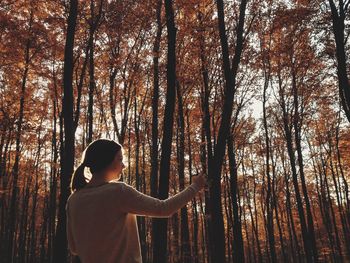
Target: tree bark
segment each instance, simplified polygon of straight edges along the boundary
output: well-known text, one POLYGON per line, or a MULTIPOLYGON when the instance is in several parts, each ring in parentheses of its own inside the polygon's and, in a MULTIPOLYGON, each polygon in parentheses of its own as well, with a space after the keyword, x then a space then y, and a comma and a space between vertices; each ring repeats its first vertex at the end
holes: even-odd
POLYGON ((236 158, 232 134, 227 141, 229 161, 230 173, 230 186, 231 198, 233 214, 233 222, 234 220, 233 229, 233 257, 235 260, 235 262, 244 262, 245 257, 244 256, 244 248, 242 232, 242 224, 239 213, 239 195, 237 179, 238 175, 236 158))
POLYGON ((60 186, 61 191, 59 197, 59 203, 58 220, 54 243, 54 248, 53 263, 67 263, 67 247, 66 224, 66 212, 65 210, 66 202, 70 193, 69 185, 74 166, 74 136, 73 113, 73 69, 74 65, 73 58, 73 53, 75 32, 78 8, 78 0, 71 0, 70 3, 67 30, 64 59, 63 84, 64 94, 62 108, 63 106, 64 137, 63 156, 61 156, 62 161, 60 186))
MULTIPOLYGON (((178 133, 177 156, 178 162, 179 184, 180 191, 185 190, 185 158, 184 160, 185 152, 185 124, 183 108, 182 93, 181 88, 179 82, 176 82, 176 86, 178 107, 177 121, 178 125, 178 133)), ((187 208, 185 205, 181 210, 181 259, 180 257, 181 262, 189 263, 192 262, 189 235, 188 216, 187 212, 187 208)))
POLYGON ((234 57, 232 63, 232 67, 229 58, 229 51, 225 23, 224 6, 222 0, 217 0, 218 20, 218 24, 222 54, 223 64, 222 66, 225 80, 225 93, 224 104, 222 110, 221 120, 217 140, 214 151, 213 162, 209 164, 208 170, 210 183, 209 182, 210 198, 209 205, 211 213, 211 220, 210 224, 211 228, 210 235, 211 245, 211 262, 226 262, 225 251, 225 235, 222 208, 221 199, 221 172, 227 139, 230 133, 230 126, 233 107, 233 103, 236 86, 236 76, 243 48, 243 36, 245 16, 247 1, 243 0, 240 5, 240 11, 239 20, 237 28, 237 37, 234 57))
POLYGON ((349 1, 339 1, 339 13, 333 0, 329 0, 329 2, 331 9, 333 32, 335 38, 336 46, 337 69, 338 82, 339 88, 339 93, 344 112, 349 122, 350 122, 350 84, 349 79, 347 73, 347 59, 345 49, 345 39, 344 35, 345 31, 345 22, 346 14, 348 11, 349 5, 349 1))
MULTIPOLYGON (((20 150, 22 131, 22 126, 24 118, 24 108, 26 87, 29 69, 31 57, 30 53, 31 41, 30 37, 26 40, 25 49, 25 54, 24 69, 22 77, 21 90, 20 95, 20 99, 19 118, 17 123, 16 136, 16 142, 15 159, 12 171, 13 180, 12 185, 12 192, 10 205, 9 218, 8 237, 7 246, 8 244, 7 258, 8 262, 12 262, 14 254, 13 251, 14 245, 16 241, 16 234, 15 230, 17 221, 16 218, 17 203, 18 199, 17 195, 19 194, 18 184, 19 168, 20 150)), ((29 15, 29 32, 31 32, 33 20, 33 8, 31 7, 29 15)))
MULTIPOLYGON (((157 1, 156 11, 157 31, 153 47, 153 85, 152 108, 152 134, 151 159, 151 170, 150 181, 151 197, 158 197, 158 113, 159 91, 159 67, 160 45, 162 31, 161 16, 162 0, 157 1)), ((153 254, 157 249, 154 243, 156 232, 156 219, 152 219, 152 248, 153 254)))
POLYGON ((304 200, 306 206, 306 210, 308 227, 308 239, 312 250, 313 262, 318 262, 318 254, 316 240, 315 235, 314 224, 312 215, 310 202, 307 190, 305 179, 303 159, 301 144, 301 136, 302 118, 300 113, 299 115, 299 101, 298 97, 299 97, 296 80, 295 66, 293 63, 292 68, 292 90, 293 94, 294 114, 293 122, 294 132, 294 136, 295 144, 297 152, 297 157, 299 169, 301 183, 304 200))
MULTIPOLYGON (((167 61, 167 85, 166 102, 164 114, 163 129, 163 136, 161 146, 162 152, 160 164, 159 190, 158 195, 159 199, 164 199, 168 198, 169 190, 169 182, 170 164, 171 148, 173 133, 173 124, 176 94, 176 57, 175 53, 176 39, 176 32, 172 2, 172 0, 164 0, 166 17, 168 46, 167 61)), ((156 221, 154 248, 153 255, 154 253, 153 262, 156 263, 163 263, 167 262, 167 225, 168 221, 167 218, 158 218, 156 221)))
POLYGON ((292 141, 292 136, 291 131, 289 125, 289 119, 285 109, 284 102, 282 102, 283 106, 283 116, 284 128, 287 144, 287 148, 290 161, 290 164, 292 172, 293 183, 295 192, 295 196, 297 201, 297 207, 300 220, 301 228, 302 235, 304 244, 304 251, 308 262, 313 262, 312 255, 309 253, 312 253, 312 249, 309 242, 307 225, 306 224, 305 215, 302 202, 297 175, 296 167, 296 163, 293 144, 292 141))

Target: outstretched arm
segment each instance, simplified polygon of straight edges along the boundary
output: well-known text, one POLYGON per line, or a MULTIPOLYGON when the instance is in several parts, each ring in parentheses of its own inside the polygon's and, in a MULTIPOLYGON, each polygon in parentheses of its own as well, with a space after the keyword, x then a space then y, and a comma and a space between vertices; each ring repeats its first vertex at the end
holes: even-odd
POLYGON ((144 194, 138 191, 134 188, 125 183, 122 192, 124 201, 121 207, 122 211, 133 214, 154 217, 170 217, 177 211, 184 206, 191 200, 195 197, 196 193, 203 187, 197 183, 193 183, 182 191, 171 197, 165 200, 161 200, 144 194))
POLYGON ((192 184, 182 191, 171 197, 165 200, 161 200, 144 194, 138 191, 134 188, 126 184, 123 188, 123 198, 125 201, 122 205, 122 209, 124 212, 139 215, 154 217, 170 217, 177 211, 188 203, 196 194, 200 189, 196 184, 192 184))

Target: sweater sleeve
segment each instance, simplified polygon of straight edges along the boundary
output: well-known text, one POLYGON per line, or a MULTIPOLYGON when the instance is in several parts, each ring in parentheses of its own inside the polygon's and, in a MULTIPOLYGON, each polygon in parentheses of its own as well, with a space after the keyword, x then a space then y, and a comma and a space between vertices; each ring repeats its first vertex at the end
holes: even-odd
POLYGON ((170 217, 177 211, 184 206, 191 200, 193 199, 198 191, 200 191, 200 188, 197 184, 193 183, 182 191, 169 198, 165 200, 162 200, 146 195, 125 183, 122 191, 123 198, 126 201, 121 202, 121 210, 124 212, 140 215, 152 217, 170 217))
POLYGON ((76 248, 72 233, 72 229, 70 219, 69 211, 68 206, 68 201, 66 204, 66 230, 68 243, 68 247, 70 251, 73 255, 77 255, 76 248))

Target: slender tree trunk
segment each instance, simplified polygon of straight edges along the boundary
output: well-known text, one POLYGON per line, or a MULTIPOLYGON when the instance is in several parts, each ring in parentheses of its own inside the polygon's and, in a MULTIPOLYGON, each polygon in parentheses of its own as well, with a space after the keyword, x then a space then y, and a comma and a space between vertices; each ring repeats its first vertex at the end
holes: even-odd
MULTIPOLYGON (((213 152, 212 140, 211 131, 210 121, 209 100, 209 79, 206 58, 205 52, 204 31, 204 27, 202 24, 202 14, 199 9, 197 16, 199 22, 199 26, 201 29, 201 33, 199 33, 200 56, 201 64, 201 72, 203 80, 203 85, 201 85, 201 99, 202 121, 201 137, 202 143, 200 147, 201 153, 201 158, 202 170, 208 173, 208 169, 212 166, 213 152)), ((210 258, 211 249, 212 245, 211 242, 210 237, 213 236, 212 229, 210 225, 210 220, 206 220, 205 223, 207 233, 206 238, 206 243, 208 248, 209 248, 207 257, 210 258)), ((206 218, 210 218, 210 209, 206 204, 205 210, 206 218)), ((209 196, 206 191, 205 196, 205 203, 209 205, 209 196)))
MULTIPOLYGON (((15 159, 14 164, 12 170, 13 181, 12 182, 12 190, 10 206, 9 218, 8 222, 10 222, 8 229, 8 238, 7 245, 8 243, 7 258, 8 262, 12 262, 14 254, 13 255, 13 250, 15 243, 16 235, 15 231, 17 220, 16 221, 17 203, 17 195, 19 194, 18 183, 19 170, 20 148, 22 132, 22 126, 24 118, 24 109, 26 86, 30 63, 30 52, 31 40, 29 37, 26 42, 24 55, 25 53, 24 69, 21 86, 20 99, 19 118, 17 123, 16 136, 16 142, 15 159)), ((30 10, 29 25, 29 32, 31 32, 32 25, 33 21, 33 10, 32 6, 30 10)))
POLYGON ((29 191, 31 183, 31 177, 29 177, 25 180, 25 184, 23 188, 22 199, 22 203, 23 209, 21 215, 20 213, 19 233, 17 243, 16 241, 17 246, 14 247, 15 251, 14 256, 17 259, 21 262, 25 261, 26 242, 28 231, 27 232, 28 226, 28 219, 29 215, 28 210, 29 210, 29 206, 23 204, 29 204, 29 191))
MULTIPOLYGON (((340 157, 339 144, 339 131, 337 126, 336 135, 336 149, 337 155, 336 157, 344 186, 345 196, 346 200, 345 205, 345 210, 341 218, 343 229, 344 238, 347 257, 350 261, 350 212, 349 208, 350 204, 349 200, 348 185, 344 176, 344 174, 342 166, 340 157), (348 213, 348 218, 347 216, 348 213)), ((340 209, 342 206, 341 211, 343 208, 343 204, 341 204, 338 209, 340 209)))
POLYGON ((64 88, 63 104, 64 136, 64 143, 63 156, 61 156, 62 162, 60 186, 61 191, 59 197, 59 205, 58 220, 54 244, 54 248, 53 263, 67 263, 67 247, 66 224, 66 212, 65 210, 66 202, 70 193, 69 185, 74 166, 74 140, 73 117, 73 69, 74 65, 73 53, 75 32, 78 8, 78 0, 71 0, 70 5, 67 29, 64 60, 63 82, 64 88))
POLYGON ((103 0, 100 0, 99 11, 95 16, 95 0, 90 0, 90 13, 91 17, 90 19, 89 38, 88 42, 89 54, 89 89, 88 96, 89 94, 88 105, 88 124, 87 143, 92 142, 93 136, 93 114, 94 96, 94 92, 96 88, 95 76, 94 53, 94 36, 99 24, 102 12, 103 0))
POLYGON ((233 227, 233 257, 235 258, 235 262, 244 262, 244 247, 242 233, 242 225, 239 213, 239 207, 238 198, 239 194, 237 180, 237 176, 238 176, 236 159, 234 145, 233 140, 233 136, 231 136, 227 139, 230 172, 230 184, 231 196, 233 211, 233 218, 234 222, 233 227))
MULTIPOLYGON (((153 51, 154 56, 153 59, 153 84, 152 107, 152 135, 151 160, 151 170, 150 181, 151 197, 158 197, 158 112, 159 90, 159 68, 160 44, 162 31, 161 18, 161 14, 162 0, 158 0, 156 8, 157 32, 154 42, 153 51)), ((156 219, 152 219, 152 250, 154 254, 157 249, 154 242, 156 233, 155 230, 157 226, 156 223, 156 219)))
MULTIPOLYGON (((199 261, 199 241, 198 237, 199 231, 199 221, 198 208, 197 203, 195 197, 192 201, 192 206, 193 224, 193 228, 192 241, 191 243, 193 248, 192 251, 192 260, 194 263, 198 263, 199 261)), ((188 109, 186 111, 186 119, 187 135, 188 155, 189 157, 188 162, 188 166, 190 181, 191 183, 192 175, 192 152, 191 141, 190 116, 189 118, 190 113, 188 109)), ((205 161, 205 157, 202 156, 203 151, 201 149, 201 162, 205 161)), ((204 255, 205 251, 203 251, 204 255)), ((202 139, 203 141, 203 136, 202 139)))
MULTIPOLYGON (((142 192, 142 178, 140 172, 140 150, 141 148, 140 143, 141 145, 140 136, 140 132, 141 118, 145 103, 145 98, 148 96, 144 96, 144 98, 141 103, 140 108, 142 109, 138 110, 137 105, 137 97, 135 93, 134 100, 134 130, 136 137, 135 161, 135 171, 136 185, 136 189, 142 192)), ((143 217, 137 217, 137 220, 139 232, 139 238, 141 245, 142 258, 145 259, 146 257, 146 239, 145 222, 145 218, 143 217)), ((131 152, 131 149, 128 151, 131 152)), ((135 88, 135 92, 136 94, 136 90, 135 88)))
POLYGON ((276 193, 275 185, 277 184, 275 183, 276 177, 276 166, 277 166, 274 160, 273 153, 274 152, 271 152, 271 156, 272 172, 272 209, 274 209, 276 217, 277 228, 278 228, 281 251, 283 258, 283 262, 290 262, 290 259, 287 257, 285 249, 284 237, 283 228, 282 230, 283 220, 282 212, 280 215, 278 208, 278 201, 276 193))
MULTIPOLYGON (((53 110, 53 129, 51 143, 52 157, 52 161, 53 165, 51 167, 50 175, 49 196, 48 213, 49 211, 48 226, 48 247, 47 256, 48 262, 52 263, 53 247, 53 241, 55 230, 56 209, 57 191, 57 162, 58 158, 57 139, 56 140, 57 132, 57 106, 58 102, 57 89, 57 84, 56 73, 55 70, 53 74, 54 80, 54 87, 53 110)), ((61 125, 61 116, 60 117, 59 121, 61 125)), ((62 133, 60 130, 60 137, 62 133)), ((60 144, 62 141, 60 138, 60 144)))
MULTIPOLYGON (((185 154, 185 124, 183 108, 182 94, 181 88, 179 82, 176 82, 176 87, 178 107, 177 121, 178 125, 178 140, 177 155, 178 161, 179 183, 180 191, 184 190, 185 186, 185 158, 184 160, 185 154)), ((189 263, 192 262, 189 235, 188 216, 187 212, 187 208, 185 205, 181 210, 181 259, 180 257, 181 262, 189 263)))
POLYGON ((225 18, 223 0, 217 0, 218 20, 218 24, 220 36, 221 50, 222 48, 223 69, 225 80, 225 95, 222 115, 218 135, 217 142, 215 146, 213 161, 208 167, 210 184, 210 200, 209 205, 211 213, 211 220, 210 224, 211 228, 210 234, 211 246, 211 262, 226 262, 225 251, 225 235, 221 199, 221 172, 223 160, 225 153, 227 139, 230 133, 230 126, 233 106, 233 102, 236 86, 236 76, 243 48, 243 35, 245 15, 247 1, 243 0, 240 5, 240 14, 237 29, 237 37, 234 57, 232 63, 232 67, 229 58, 229 51, 224 18, 225 18))
MULTIPOLYGON (((233 253, 232 246, 233 240, 231 243, 232 238, 231 231, 231 229, 233 225, 233 216, 231 216, 229 207, 231 206, 229 204, 231 201, 229 197, 228 180, 228 172, 226 168, 223 175, 223 177, 224 185, 223 194, 224 215, 226 219, 227 225, 227 233, 226 238, 227 248, 225 252, 228 256, 227 258, 228 262, 232 262, 232 255, 233 253)), ((225 159, 224 166, 225 167, 227 167, 227 162, 225 159)))
POLYGON ((311 210, 311 206, 308 194, 305 180, 303 158, 301 144, 301 133, 302 121, 301 117, 299 113, 299 101, 298 97, 299 97, 296 80, 296 75, 294 67, 294 63, 292 66, 292 88, 293 94, 294 114, 293 123, 295 144, 297 152, 297 157, 299 169, 301 183, 304 200, 306 207, 307 220, 308 226, 308 237, 310 245, 312 250, 313 262, 318 262, 318 254, 316 240, 315 235, 314 224, 311 210))
POLYGON ((282 112, 283 125, 284 133, 287 145, 287 150, 290 161, 290 165, 292 172, 292 179, 295 192, 295 196, 297 203, 297 208, 300 221, 302 235, 304 247, 304 251, 308 262, 313 262, 312 249, 311 245, 309 241, 308 232, 302 200, 300 192, 298 179, 296 167, 296 161, 293 144, 292 135, 292 131, 290 126, 290 122, 289 120, 290 116, 287 112, 285 100, 285 92, 282 86, 282 81, 279 74, 279 90, 281 102, 282 112))
MULTIPOLYGON (((332 177, 335 190, 337 203, 337 208, 342 228, 344 236, 345 246, 350 246, 349 239, 350 238, 346 236, 347 234, 346 223, 344 215, 343 208, 340 196, 339 188, 338 184, 339 180, 339 176, 336 176, 336 173, 334 168, 333 159, 333 149, 334 147, 332 142, 332 138, 329 138, 329 147, 330 151, 329 156, 330 154, 329 160, 332 177), (337 183, 337 179, 338 177, 338 181, 337 183)), ((343 262, 343 255, 339 236, 336 223, 337 223, 335 215, 333 215, 333 219, 335 230, 335 234, 336 236, 338 253, 341 261, 343 262)), ((329 198, 331 198, 331 195, 329 195, 329 198)), ((350 251, 349 252, 349 258, 350 256, 350 251)), ((347 250, 350 250, 348 247, 347 250)))
MULTIPOLYGON (((169 190, 170 156, 171 156, 171 146, 173 134, 173 124, 176 94, 176 57, 175 53, 176 39, 176 32, 172 2, 171 0, 165 0, 165 8, 166 16, 168 48, 167 61, 167 86, 166 101, 163 125, 163 136, 161 146, 162 152, 160 164, 159 190, 158 195, 159 199, 164 199, 168 198, 169 190)), ((168 221, 167 218, 158 218, 156 221, 154 248, 154 254, 153 263, 163 263, 167 262, 166 254, 167 250, 167 225, 168 221)))
POLYGON ((343 262, 343 260, 341 252, 341 247, 338 232, 337 223, 335 218, 334 207, 333 209, 332 199, 329 186, 328 180, 327 178, 328 176, 325 165, 323 165, 323 169, 325 184, 327 195, 327 201, 329 206, 330 214, 329 218, 330 224, 330 232, 332 236, 333 241, 330 245, 332 249, 337 251, 334 251, 334 261, 337 262, 343 262), (334 235, 336 237, 334 238, 333 235, 334 235), (335 242, 334 243, 334 239, 335 239, 335 242))
MULTIPOLYGON (((252 209, 250 205, 248 206, 250 211, 250 214, 252 222, 252 230, 255 235, 256 243, 257 243, 258 257, 258 262, 262 262, 263 261, 262 252, 259 236, 258 216, 258 208, 256 198, 257 200, 256 196, 257 190, 256 191, 257 186, 256 177, 256 173, 254 167, 253 159, 251 158, 250 157, 251 161, 252 173, 254 182, 253 195, 254 213, 255 211, 254 218, 253 216, 252 209), (255 221, 254 219, 255 216, 255 221)), ((255 257, 255 252, 254 254, 254 259, 255 257)))
POLYGON ((292 255, 293 262, 297 262, 296 253, 298 257, 298 262, 301 262, 301 257, 300 250, 301 250, 296 232, 292 211, 291 198, 291 194, 289 186, 290 178, 289 172, 287 171, 284 151, 282 152, 278 152, 281 157, 281 161, 283 170, 285 186, 286 190, 286 209, 287 225, 289 233, 290 243, 291 257, 292 255), (295 242, 295 246, 294 248, 294 243, 292 242, 295 242))
MULTIPOLYGON (((339 120, 337 125, 336 132, 336 146, 337 158, 337 162, 344 186, 345 198, 346 198, 345 207, 345 223, 347 220, 347 232, 348 230, 346 237, 347 243, 350 244, 350 204, 349 189, 347 181, 345 177, 345 175, 341 158, 340 150, 339 145, 339 138, 340 120, 339 120)), ((347 247, 348 255, 350 258, 350 245, 348 246, 347 247)), ((338 119, 340 119, 339 116, 338 119)))
POLYGON ((265 204, 266 202, 266 210, 267 232, 269 245, 269 249, 271 260, 273 263, 277 262, 274 233, 273 215, 273 211, 272 188, 271 184, 270 163, 270 141, 267 120, 266 106, 267 98, 267 94, 266 96, 268 86, 270 79, 270 68, 265 69, 265 77, 263 93, 263 122, 265 134, 266 169, 267 183, 267 190, 265 204))

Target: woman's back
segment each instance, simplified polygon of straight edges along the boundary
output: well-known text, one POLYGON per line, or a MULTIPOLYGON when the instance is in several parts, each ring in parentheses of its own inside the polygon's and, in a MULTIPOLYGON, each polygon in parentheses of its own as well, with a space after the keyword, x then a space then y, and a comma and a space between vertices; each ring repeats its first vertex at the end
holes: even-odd
POLYGON ((69 245, 72 253, 78 254, 82 262, 86 263, 93 262, 142 262, 140 252, 139 254, 140 247, 137 230, 136 215, 125 213, 122 206, 126 205, 127 201, 123 195, 125 192, 121 189, 126 185, 121 182, 114 182, 105 184, 101 186, 90 188, 84 188, 72 194, 67 201, 67 232, 69 245))
POLYGON ((78 255, 83 263, 93 263, 98 262, 115 263, 120 262, 127 263, 142 262, 139 238, 137 226, 136 215, 156 217, 169 217, 191 200, 200 189, 200 186, 194 183, 181 192, 165 200, 160 200, 143 194, 127 184, 117 181, 111 181, 98 187, 85 187, 80 190, 73 193, 68 199, 66 208, 67 212, 67 232, 69 247, 72 253, 78 255))

